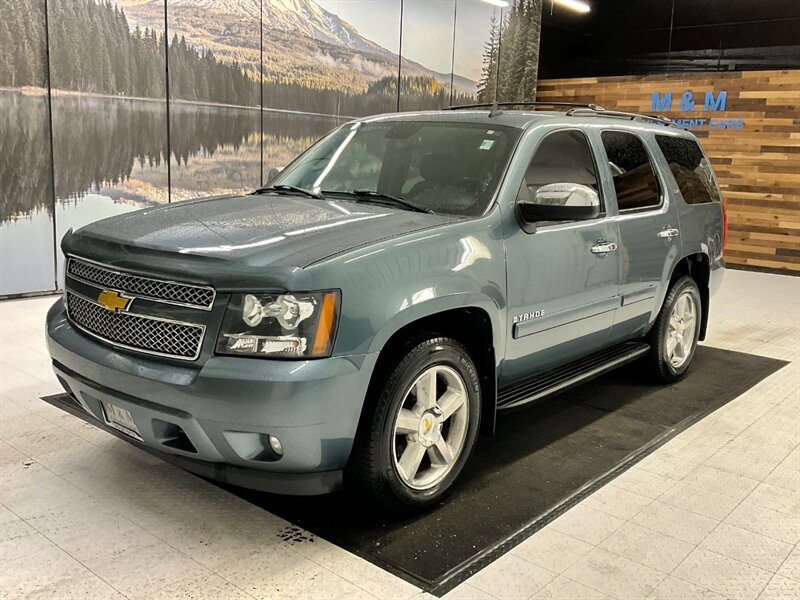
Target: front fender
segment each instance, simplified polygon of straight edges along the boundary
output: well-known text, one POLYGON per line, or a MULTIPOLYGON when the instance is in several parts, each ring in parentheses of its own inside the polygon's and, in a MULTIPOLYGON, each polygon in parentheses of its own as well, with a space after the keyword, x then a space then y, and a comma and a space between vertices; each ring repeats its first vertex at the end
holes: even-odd
MULTIPOLYGON (((426 298, 418 302, 407 306, 389 318, 373 337, 369 352, 379 352, 393 335, 404 327, 424 318, 436 315, 450 310, 462 308, 476 308, 481 309, 488 315, 491 322, 493 335, 493 343, 495 348, 505 348, 504 336, 505 330, 501 318, 504 307, 499 301, 503 299, 492 293, 461 292, 426 298)), ((435 289, 431 287, 421 289, 422 294, 435 289)), ((404 306, 402 301, 399 306, 404 306)), ((465 327, 470 326, 465 322, 465 327)), ((497 353, 498 357, 503 353, 497 353)))
POLYGON ((316 289, 342 289, 342 308, 333 355, 363 354, 380 351, 392 335, 401 328, 419 319, 452 309, 474 307, 482 309, 489 315, 493 327, 495 347, 499 350, 505 348, 505 298, 506 282, 505 251, 498 210, 480 219, 467 220, 377 243, 336 257, 307 269, 316 289))

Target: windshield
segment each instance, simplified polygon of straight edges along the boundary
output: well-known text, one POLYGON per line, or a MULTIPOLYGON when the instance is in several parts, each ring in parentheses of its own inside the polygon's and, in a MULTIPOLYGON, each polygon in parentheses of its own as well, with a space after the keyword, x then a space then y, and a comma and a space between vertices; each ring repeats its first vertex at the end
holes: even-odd
POLYGON ((347 194, 361 201, 382 201, 376 195, 368 196, 364 192, 371 192, 404 200, 417 207, 439 213, 474 216, 484 213, 496 190, 521 131, 510 127, 468 123, 414 122, 383 121, 348 124, 334 131, 313 146, 270 182, 270 186, 291 185, 328 195, 347 194))

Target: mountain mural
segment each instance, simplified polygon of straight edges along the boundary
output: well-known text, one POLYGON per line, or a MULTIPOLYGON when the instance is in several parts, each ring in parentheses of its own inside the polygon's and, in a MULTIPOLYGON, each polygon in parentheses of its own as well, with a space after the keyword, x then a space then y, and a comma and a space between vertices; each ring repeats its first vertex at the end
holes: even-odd
MULTIPOLYGON (((311 0, 263 0, 264 74, 268 81, 320 89, 336 89, 352 93, 364 92, 372 82, 397 74, 398 58, 396 53, 368 39, 349 23, 311 0)), ((189 43, 212 51, 220 60, 237 63, 256 74, 260 66, 259 0, 168 0, 169 35, 185 36, 189 43)), ((136 26, 158 30, 163 29, 163 0, 116 0, 124 9, 132 28, 136 26)), ((450 74, 433 71, 418 63, 403 59, 403 75, 431 77, 440 83, 450 86, 450 74)), ((456 74, 453 84, 457 93, 475 94, 476 82, 456 74)))

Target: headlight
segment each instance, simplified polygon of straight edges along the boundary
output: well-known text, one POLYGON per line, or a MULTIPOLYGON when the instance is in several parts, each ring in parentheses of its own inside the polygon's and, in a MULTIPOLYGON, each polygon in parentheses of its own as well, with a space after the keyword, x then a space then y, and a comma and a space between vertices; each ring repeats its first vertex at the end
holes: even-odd
POLYGON ((235 294, 231 296, 217 342, 216 353, 221 354, 261 357, 298 358, 312 358, 329 356, 332 350, 340 300, 339 291, 327 291, 314 293, 292 294, 235 294))

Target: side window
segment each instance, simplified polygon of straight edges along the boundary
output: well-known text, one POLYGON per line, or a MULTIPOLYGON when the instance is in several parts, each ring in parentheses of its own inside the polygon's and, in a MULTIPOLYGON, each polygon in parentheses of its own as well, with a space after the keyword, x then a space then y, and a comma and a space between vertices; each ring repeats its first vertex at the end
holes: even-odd
POLYGON ((662 135, 657 135, 656 140, 669 166, 684 199, 689 204, 697 204, 721 201, 721 196, 710 164, 696 141, 688 139, 662 135))
POLYGON ((594 159, 589 141, 582 131, 559 131, 547 135, 538 146, 525 173, 517 198, 520 201, 545 205, 561 204, 565 206, 582 205, 588 202, 594 202, 596 213, 598 201, 602 211, 602 203, 598 198, 599 188, 594 159), (576 183, 579 190, 575 193, 569 193, 562 190, 540 189, 555 184, 560 188, 574 190, 576 183))
POLYGON ((520 197, 532 202, 536 197, 536 192, 543 186, 551 184, 578 184, 589 187, 597 194, 599 189, 593 154, 588 140, 582 132, 575 130, 560 131, 547 135, 537 148, 528 166, 520 191, 520 197))
POLYGON ((616 193, 619 211, 635 210, 658 207, 661 203, 659 186, 652 163, 641 139, 637 136, 630 133, 617 131, 604 131, 601 135, 604 147, 607 155, 616 193))

